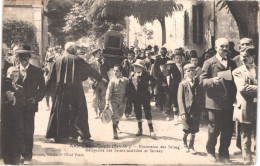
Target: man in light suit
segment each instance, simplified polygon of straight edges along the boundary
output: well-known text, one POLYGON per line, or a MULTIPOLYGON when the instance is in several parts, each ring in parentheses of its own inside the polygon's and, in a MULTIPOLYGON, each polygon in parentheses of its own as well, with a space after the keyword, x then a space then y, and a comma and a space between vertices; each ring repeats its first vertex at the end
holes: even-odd
MULTIPOLYGON (((252 40, 253 39, 247 38, 242 38, 239 43, 239 46, 240 54, 233 58, 233 60, 236 64, 237 67, 241 67, 239 66, 244 65, 244 60, 246 57, 247 56, 246 53, 245 49, 248 47, 253 47, 254 45, 254 44, 252 40)), ((240 150, 240 151, 235 151, 234 154, 236 155, 240 155, 241 153, 241 142, 240 129, 240 124, 236 121, 235 127, 236 131, 236 145, 240 150)))
POLYGON ((35 114, 38 110, 38 103, 42 100, 45 95, 45 83, 43 73, 43 71, 39 68, 29 63, 29 60, 31 56, 31 50, 29 46, 24 46, 19 47, 17 51, 16 49, 16 54, 17 54, 20 62, 20 66, 19 64, 18 67, 20 71, 20 78, 19 78, 17 83, 22 86, 23 86, 24 90, 25 100, 26 98, 25 105, 25 110, 23 114, 25 137, 24 141, 25 145, 25 149, 23 154, 24 160, 24 164, 29 164, 32 159, 33 140, 34 130, 34 120, 35 114))
POLYGON ((251 40, 253 39, 247 38, 242 38, 240 41, 239 45, 240 53, 240 54, 233 58, 233 61, 235 61, 237 67, 241 66, 242 64, 243 66, 243 59, 244 59, 246 55, 245 53, 245 49, 248 47, 253 47, 254 45, 253 41, 251 40))
POLYGON ((237 121, 240 126, 241 144, 241 148, 245 166, 246 165, 252 165, 251 146, 251 138, 252 132, 255 140, 256 132, 256 128, 257 106, 257 67, 254 62, 254 60, 256 53, 255 49, 253 47, 249 47, 244 50, 245 55, 243 60, 244 64, 236 69, 232 72, 237 89, 236 99, 236 103, 234 105, 234 110, 233 119, 237 121))
POLYGON ((229 148, 233 131, 233 122, 232 118, 233 114, 233 102, 234 104, 236 90, 234 82, 232 78, 231 72, 236 68, 236 64, 227 56, 228 52, 229 42, 226 38, 218 38, 215 42, 216 55, 204 62, 204 66, 203 64, 201 79, 206 92, 205 95, 205 106, 208 111, 209 116, 208 133, 208 139, 206 147, 208 155, 208 159, 213 162, 216 162, 215 147, 217 143, 217 139, 220 134, 219 160, 225 163, 229 162, 229 148), (229 75, 229 77, 220 76, 224 71, 225 75, 229 75))

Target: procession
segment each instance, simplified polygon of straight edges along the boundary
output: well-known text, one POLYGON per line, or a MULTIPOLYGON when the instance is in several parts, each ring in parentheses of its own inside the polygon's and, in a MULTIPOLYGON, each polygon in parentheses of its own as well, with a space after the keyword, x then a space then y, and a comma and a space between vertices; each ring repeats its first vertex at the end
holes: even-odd
MULTIPOLYGON (((234 2, 228 1, 187 2, 163 1, 147 2, 109 1, 103 0, 97 1, 79 0, 78 2, 71 0, 70 12, 65 16, 64 37, 51 29, 52 12, 56 12, 62 8, 59 3, 67 3, 59 0, 39 1, 44 9, 44 14, 48 19, 48 37, 45 41, 43 28, 41 43, 37 42, 39 37, 18 40, 17 29, 13 41, 11 34, 14 30, 9 27, 12 21, 7 19, 3 26, 1 99, 1 127, 0 164, 13 165, 75 165, 126 164, 156 165, 160 164, 175 165, 256 165, 256 144, 258 73, 258 56, 259 2, 249 1, 234 2), (147 23, 144 28, 140 10, 143 6, 150 7, 149 15, 153 8, 177 13, 165 16, 166 29, 173 34, 164 37, 165 29, 160 32, 156 31, 161 22, 147 23), (258 8, 246 19, 256 26, 255 31, 249 28, 246 34, 231 8, 237 5, 258 8), (99 36, 102 30, 96 27, 101 22, 94 22, 92 26, 87 18, 92 11, 94 5, 103 9, 104 13, 96 17, 91 15, 95 19, 101 19, 102 24, 110 24, 110 28, 102 31, 103 37, 99 36), (68 30, 69 25, 76 23, 71 17, 76 11, 80 13, 78 25, 83 25, 84 32, 78 29, 68 30), (183 29, 169 30, 169 16, 177 26, 181 18, 185 25, 183 29), (212 13, 206 13, 213 5, 215 21, 209 21, 211 25, 206 30, 205 16, 212 17, 212 13), (119 20, 122 16, 127 25, 120 31, 117 29, 119 25, 112 21, 115 17, 119 20), (191 15, 193 26, 192 33, 188 26, 190 10, 193 15, 196 7, 195 16, 191 15), (225 5, 229 7, 231 14, 223 11, 225 5), (221 10, 214 9, 222 2, 221 10), (58 4, 57 9, 52 8, 58 4)), ((15 8, 21 2, 17 1, 4 3, 4 8, 15 8)), ((246 12, 253 12, 250 10, 242 9, 246 12)))

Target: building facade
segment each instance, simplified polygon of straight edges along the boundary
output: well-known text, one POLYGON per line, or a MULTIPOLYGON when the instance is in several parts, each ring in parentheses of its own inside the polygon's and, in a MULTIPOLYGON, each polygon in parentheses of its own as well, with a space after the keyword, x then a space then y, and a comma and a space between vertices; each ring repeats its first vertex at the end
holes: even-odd
MULTIPOLYGON (((183 9, 180 11, 171 14, 173 15, 165 18, 166 24, 166 42, 165 46, 169 49, 174 50, 175 48, 182 47, 188 50, 195 49, 198 53, 199 56, 201 56, 205 50, 214 47, 214 42, 216 38, 224 37, 235 43, 235 49, 239 50, 238 49, 238 44, 240 39, 239 34, 238 27, 232 15, 228 10, 224 8, 219 11, 216 7, 216 1, 192 1, 187 0, 179 2, 183 4, 183 9)), ((145 25, 148 29, 152 29, 154 32, 154 38, 150 41, 145 43, 145 36, 135 34, 141 33, 141 26, 137 25, 139 20, 136 20, 132 17, 130 17, 130 38, 129 45, 133 46, 138 39, 139 47, 145 48, 148 44, 161 46, 162 38, 161 25, 157 20, 152 23, 149 23, 145 25)))
POLYGON ((15 18, 27 21, 33 23, 37 29, 37 33, 36 35, 37 39, 37 43, 39 47, 39 54, 42 55, 45 53, 46 47, 48 47, 49 43, 47 19, 43 14, 43 10, 45 5, 47 4, 48 0, 6 0, 4 1, 3 14, 3 19, 10 18, 15 18))

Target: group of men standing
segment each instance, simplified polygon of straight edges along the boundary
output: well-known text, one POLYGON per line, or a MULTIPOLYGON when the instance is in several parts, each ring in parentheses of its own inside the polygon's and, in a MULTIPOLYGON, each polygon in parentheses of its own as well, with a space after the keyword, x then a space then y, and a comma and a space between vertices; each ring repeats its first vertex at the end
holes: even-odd
POLYGON ((209 116, 208 133, 208 139, 206 147, 208 155, 210 161, 216 162, 215 149, 218 136, 220 136, 219 159, 225 163, 229 162, 229 148, 233 131, 234 124, 233 120, 237 121, 241 129, 236 133, 241 135, 241 149, 245 164, 252 164, 251 147, 251 134, 253 130, 255 132, 256 120, 257 74, 257 68, 254 59, 257 53, 256 52, 252 40, 248 38, 244 38, 240 40, 240 55, 231 60, 228 55, 228 40, 224 38, 221 38, 216 41, 216 45, 215 47, 217 52, 215 56, 204 62, 202 70, 201 79, 206 92, 205 102, 205 106, 208 111, 209 116), (232 71, 233 78, 231 75, 232 71))

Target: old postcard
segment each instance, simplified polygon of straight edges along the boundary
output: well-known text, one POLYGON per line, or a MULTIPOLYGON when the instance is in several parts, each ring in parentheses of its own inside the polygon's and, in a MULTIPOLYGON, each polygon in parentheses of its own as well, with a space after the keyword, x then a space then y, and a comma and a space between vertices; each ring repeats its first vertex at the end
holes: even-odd
POLYGON ((24 165, 129 165, 256 165, 256 131, 257 113, 259 22, 259 1, 193 0, 22 0, 4 0, 2 10, 1 115, 0 164, 24 165))

